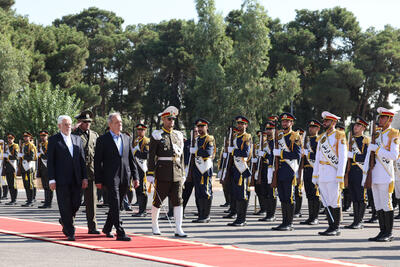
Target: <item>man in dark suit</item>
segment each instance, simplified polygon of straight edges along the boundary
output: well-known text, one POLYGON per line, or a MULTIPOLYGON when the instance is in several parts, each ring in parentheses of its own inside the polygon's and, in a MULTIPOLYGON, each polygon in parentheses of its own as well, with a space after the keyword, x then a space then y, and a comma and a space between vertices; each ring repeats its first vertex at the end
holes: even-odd
POLYGON ((71 128, 72 120, 68 115, 63 115, 58 118, 59 133, 49 138, 48 147, 48 166, 49 186, 52 191, 56 190, 57 200, 61 217, 60 223, 63 227, 63 233, 67 236, 69 241, 75 241, 75 234, 74 219, 80 205, 80 196, 81 188, 86 188, 88 184, 83 148, 80 138, 71 134, 71 128))
POLYGON ((108 118, 108 124, 111 130, 98 138, 96 144, 94 160, 95 176, 96 187, 100 189, 105 186, 108 192, 109 210, 106 222, 102 231, 108 237, 112 238, 111 230, 113 226, 116 228, 117 236, 117 240, 124 241, 132 240, 126 235, 124 230, 121 225, 120 214, 120 209, 121 201, 127 192, 132 177, 134 186, 136 189, 139 185, 138 173, 130 147, 131 141, 127 135, 122 133, 122 121, 119 113, 111 113, 108 118))

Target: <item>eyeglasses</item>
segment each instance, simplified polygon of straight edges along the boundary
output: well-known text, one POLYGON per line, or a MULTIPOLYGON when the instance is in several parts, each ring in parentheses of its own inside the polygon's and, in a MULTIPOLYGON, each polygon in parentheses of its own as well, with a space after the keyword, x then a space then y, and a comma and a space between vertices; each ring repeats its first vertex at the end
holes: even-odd
POLYGON ((166 119, 169 121, 172 121, 176 119, 174 118, 170 117, 166 119))

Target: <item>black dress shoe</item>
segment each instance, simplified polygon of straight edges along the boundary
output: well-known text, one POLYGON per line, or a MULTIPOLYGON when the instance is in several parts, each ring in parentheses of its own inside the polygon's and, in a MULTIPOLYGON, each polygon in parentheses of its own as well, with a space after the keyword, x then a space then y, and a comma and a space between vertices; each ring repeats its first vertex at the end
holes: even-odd
POLYGON ((88 233, 89 234, 101 234, 99 233, 101 232, 96 229, 91 229, 93 230, 89 230, 88 233))
POLYGON ((7 205, 16 205, 17 204, 16 201, 11 201, 9 202, 4 204, 7 205))
POLYGON ((21 207, 29 207, 33 206, 33 202, 31 201, 27 202, 26 203, 21 205, 21 207))
POLYGON ((103 232, 106 236, 108 238, 112 238, 115 236, 110 232, 104 232, 103 230, 103 232))
POLYGON ((132 208, 131 207, 127 207, 126 206, 125 211, 132 211, 132 208))
POLYGON ((186 238, 187 236, 187 234, 183 234, 175 233, 175 237, 177 237, 186 238))
POLYGON ((49 205, 45 204, 41 206, 38 206, 38 208, 43 209, 47 208, 51 208, 51 206, 49 205))
POLYGON ((131 241, 131 238, 129 236, 123 235, 125 236, 117 236, 116 240, 119 241, 131 241))
POLYGON ((147 215, 147 213, 143 212, 144 213, 140 213, 132 214, 132 217, 146 217, 147 215))
POLYGON ((220 205, 220 207, 227 207, 231 204, 228 203, 227 203, 220 205))
POLYGON ((68 241, 75 241, 75 236, 73 235, 71 235, 67 237, 68 241))

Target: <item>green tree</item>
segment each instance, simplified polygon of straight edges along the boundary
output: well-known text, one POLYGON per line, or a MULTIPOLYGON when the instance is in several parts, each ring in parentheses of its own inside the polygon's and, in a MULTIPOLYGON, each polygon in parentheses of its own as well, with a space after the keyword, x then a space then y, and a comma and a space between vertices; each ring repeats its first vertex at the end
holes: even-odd
POLYGON ((15 4, 15 0, 0 0, 0 8, 4 9, 6 11, 10 10, 13 5, 15 4))
POLYGON ((32 88, 26 87, 21 91, 11 93, 8 98, 1 107, 1 112, 4 116, 0 123, 1 124, 1 128, 14 133, 18 136, 22 136, 23 131, 29 131, 33 134, 37 134, 41 130, 48 130, 51 135, 58 131, 57 124, 57 118, 61 115, 70 115, 72 118, 79 113, 81 105, 81 101, 74 96, 70 96, 65 92, 59 89, 51 89, 50 84, 38 84, 32 88))

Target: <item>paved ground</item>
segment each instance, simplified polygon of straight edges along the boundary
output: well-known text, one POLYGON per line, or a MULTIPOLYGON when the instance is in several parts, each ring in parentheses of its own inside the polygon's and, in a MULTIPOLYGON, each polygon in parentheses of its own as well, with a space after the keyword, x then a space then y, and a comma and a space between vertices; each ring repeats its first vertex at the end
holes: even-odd
MULTIPOLYGON (((299 225, 299 221, 305 218, 307 207, 303 206, 303 218, 295 219, 295 231, 289 232, 279 232, 271 231, 270 228, 279 222, 270 223, 258 222, 258 216, 252 215, 254 208, 254 199, 252 194, 251 203, 248 213, 248 225, 243 228, 233 228, 225 225, 232 220, 222 219, 224 209, 218 206, 224 202, 222 191, 215 192, 212 214, 212 222, 208 224, 198 224, 192 223, 194 208, 194 199, 190 200, 187 211, 188 215, 184 222, 184 230, 190 235, 189 239, 204 242, 225 245, 234 245, 239 247, 331 259, 382 266, 400 266, 400 239, 396 237, 394 241, 390 243, 368 242, 368 237, 375 236, 378 231, 378 224, 368 225, 362 230, 342 230, 342 235, 338 237, 321 237, 316 233, 327 228, 327 223, 324 219, 319 226, 307 226, 299 225)), ((99 267, 98 263, 113 263, 117 257, 121 266, 129 265, 140 266, 157 266, 161 264, 81 249, 4 235, 0 235, 0 254, 9 255, 6 260, 0 262, 0 266, 18 266, 22 265, 37 266, 43 266, 37 259, 45 259, 48 265, 56 261, 63 266, 88 266, 95 265, 99 267), (19 257, 22 250, 24 257, 19 257), (61 257, 61 255, 69 255, 69 257, 61 257)), ((5 205, 0 203, 0 216, 4 216, 45 221, 57 222, 59 215, 55 205, 50 209, 41 210, 35 207, 25 208, 18 206, 10 207, 5 205)), ((130 213, 123 212, 124 227, 129 232, 151 234, 151 220, 149 216, 145 218, 133 218, 130 213)), ((161 230, 166 237, 173 236, 173 230, 167 221, 161 221, 161 230)), ((82 206, 75 223, 85 226, 86 220, 82 206)), ((100 227, 104 224, 106 209, 102 208, 98 210, 98 220, 100 227)), ((345 212, 343 225, 351 223, 352 218, 345 212)), ((396 221, 394 235, 399 236, 400 221, 396 221)), ((23 202, 24 192, 19 193, 21 205, 23 202)), ((44 198, 40 191, 38 201, 44 198)), ((278 220, 280 220, 280 210, 278 210, 278 220)))

